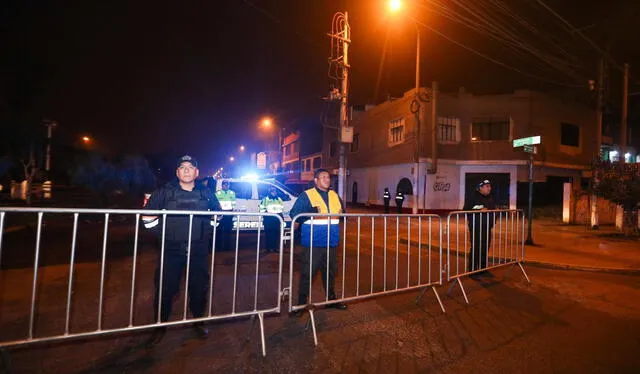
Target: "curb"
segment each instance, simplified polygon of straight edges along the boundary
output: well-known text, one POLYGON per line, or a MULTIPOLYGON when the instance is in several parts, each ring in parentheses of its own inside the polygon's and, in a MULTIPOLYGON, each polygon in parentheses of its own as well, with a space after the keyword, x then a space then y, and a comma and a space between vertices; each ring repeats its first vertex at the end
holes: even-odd
POLYGON ((535 261, 531 261, 525 260, 523 264, 536 267, 552 269, 569 270, 596 272, 625 275, 629 275, 640 276, 640 270, 638 269, 614 268, 596 267, 576 265, 565 264, 551 263, 535 261))

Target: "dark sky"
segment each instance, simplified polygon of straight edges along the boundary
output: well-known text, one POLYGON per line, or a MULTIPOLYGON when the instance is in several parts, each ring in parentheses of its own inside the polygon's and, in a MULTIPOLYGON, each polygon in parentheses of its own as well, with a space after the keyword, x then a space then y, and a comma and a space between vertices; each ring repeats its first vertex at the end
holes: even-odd
MULTIPOLYGON (((326 76, 332 15, 337 11, 349 11, 353 43, 350 51, 352 103, 378 102, 388 95, 400 95, 414 85, 415 29, 412 23, 387 19, 379 0, 288 0, 152 1, 21 0, 2 3, 2 20, 2 120, 52 118, 59 121, 58 136, 70 138, 89 133, 103 147, 114 153, 191 152, 209 165, 216 164, 240 144, 257 148, 256 121, 264 114, 271 114, 282 124, 319 118, 324 107, 321 100, 332 81, 326 76)), ((594 79, 598 52, 532 0, 418 0, 411 5, 411 17, 442 34, 422 28, 422 83, 437 79, 444 90, 452 91, 463 85, 471 92, 509 91, 518 88, 585 90, 587 79, 594 79), (518 20, 490 5, 502 2, 531 25, 517 24, 518 20), (443 35, 508 66, 511 70, 481 57, 447 39, 443 35), (509 47, 509 35, 517 35, 518 48, 509 47), (570 63, 554 61, 555 57, 573 55, 570 63), (493 37, 485 31, 488 23, 496 25, 493 37), (524 43, 534 55, 518 50, 524 43)), ((640 13, 640 2, 622 0, 573 2, 561 0, 544 1, 603 48, 609 45, 613 60, 640 64, 635 20, 640 13)), ((612 91, 618 90, 619 72, 612 70, 612 91)))

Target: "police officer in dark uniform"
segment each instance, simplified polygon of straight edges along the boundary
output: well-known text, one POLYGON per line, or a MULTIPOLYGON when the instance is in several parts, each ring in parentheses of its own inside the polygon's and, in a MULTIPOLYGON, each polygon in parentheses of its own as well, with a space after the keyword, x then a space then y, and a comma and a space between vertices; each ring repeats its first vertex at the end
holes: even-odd
POLYGON ((488 179, 484 179, 480 183, 476 184, 474 193, 466 200, 462 210, 469 211, 477 211, 477 213, 467 214, 467 218, 472 244, 471 253, 467 268, 469 272, 486 268, 487 264, 487 253, 491 243, 491 233, 494 223, 494 217, 492 213, 480 213, 483 211, 496 209, 496 205, 491 194, 491 184, 488 179))
POLYGON ((384 212, 385 214, 389 214, 390 210, 389 205, 390 207, 390 192, 388 188, 386 186, 384 189, 383 199, 384 203, 384 212))
POLYGON ((404 200, 404 195, 402 191, 398 189, 395 198, 395 200, 397 208, 397 212, 398 214, 402 214, 402 207, 404 200))
MULTIPOLYGON (((160 310, 160 322, 168 321, 171 314, 172 303, 179 290, 182 274, 189 260, 189 276, 188 293, 190 309, 194 318, 199 318, 204 316, 209 278, 208 263, 209 244, 212 233, 212 225, 216 223, 210 216, 194 215, 192 220, 191 239, 189 244, 189 215, 167 215, 165 233, 162 295, 159 301, 161 264, 159 259, 155 277, 156 291, 154 306, 154 319, 158 319, 158 306, 160 310), (190 243, 190 259, 187 257, 190 243)), ((220 205, 212 191, 196 182, 199 173, 197 160, 186 154, 178 160, 176 173, 177 179, 153 192, 145 209, 154 210, 221 211, 220 205)), ((162 216, 142 216, 145 227, 162 236, 162 216)), ((162 327, 157 329, 149 340, 149 344, 157 344, 164 335, 166 328, 162 327)), ((194 325, 197 338, 207 339, 208 331, 201 322, 194 325)))

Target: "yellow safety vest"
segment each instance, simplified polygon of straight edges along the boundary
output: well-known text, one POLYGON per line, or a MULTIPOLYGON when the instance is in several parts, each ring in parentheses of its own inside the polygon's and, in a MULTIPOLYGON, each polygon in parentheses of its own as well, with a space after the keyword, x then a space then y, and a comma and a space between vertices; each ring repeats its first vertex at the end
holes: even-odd
MULTIPOLYGON (((328 195, 329 205, 328 207, 315 187, 305 191, 309 199, 312 206, 318 208, 318 212, 323 214, 332 213, 338 214, 342 212, 342 208, 339 197, 335 191, 331 190, 328 191, 328 195)), ((327 224, 326 217, 323 221, 322 217, 314 217, 313 224, 327 224)), ((331 224, 339 224, 339 219, 335 218, 331 220, 331 224)), ((311 223, 310 220, 306 222, 311 223)))

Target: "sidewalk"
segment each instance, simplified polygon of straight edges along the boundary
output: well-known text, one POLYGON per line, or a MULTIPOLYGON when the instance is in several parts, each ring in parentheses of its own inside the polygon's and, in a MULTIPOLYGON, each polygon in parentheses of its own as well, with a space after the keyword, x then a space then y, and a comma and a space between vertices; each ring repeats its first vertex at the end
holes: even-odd
MULTIPOLYGON (((636 273, 640 274, 640 240, 625 238, 617 232, 613 226, 605 226, 597 230, 581 225, 569 225, 553 219, 541 219, 533 221, 532 234, 534 245, 525 245, 525 263, 540 266, 602 271, 636 273)), ((382 213, 378 210, 360 207, 349 207, 349 213, 382 213)))
POLYGON ((613 226, 602 227, 597 231, 585 226, 568 225, 556 220, 547 219, 533 220, 532 234, 535 245, 531 246, 525 246, 525 258, 527 263, 588 270, 604 270, 613 271, 640 272, 640 239, 625 238, 615 230, 613 226))

